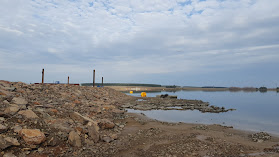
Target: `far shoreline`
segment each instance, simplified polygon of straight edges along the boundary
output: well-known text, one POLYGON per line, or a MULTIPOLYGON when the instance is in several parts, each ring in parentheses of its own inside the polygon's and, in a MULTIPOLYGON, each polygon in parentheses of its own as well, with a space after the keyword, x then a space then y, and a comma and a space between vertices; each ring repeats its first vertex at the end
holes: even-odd
POLYGON ((179 87, 173 88, 159 87, 155 87, 137 86, 106 86, 106 87, 114 89, 118 91, 125 92, 133 91, 136 92, 156 92, 165 91, 197 91, 224 91, 237 92, 241 91, 246 92, 258 92, 256 91, 262 92, 271 91, 278 92, 278 89, 274 88, 268 88, 264 91, 262 91, 257 88, 252 88, 243 87, 245 88, 235 87, 224 87, 220 88, 216 87, 217 88, 212 87, 208 88, 204 87, 179 87))

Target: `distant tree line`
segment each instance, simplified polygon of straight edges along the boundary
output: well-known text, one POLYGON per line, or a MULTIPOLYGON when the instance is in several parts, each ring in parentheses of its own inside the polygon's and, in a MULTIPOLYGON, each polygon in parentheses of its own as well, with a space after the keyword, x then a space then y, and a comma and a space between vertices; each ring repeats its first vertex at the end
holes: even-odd
MULTIPOLYGON (((102 85, 107 86, 136 86, 151 87, 161 87, 161 85, 155 84, 143 84, 127 83, 105 83, 102 85)), ((81 83, 81 86, 93 86, 93 83, 81 83)), ((100 86, 103 84, 101 83, 95 83, 96 86, 100 86)))

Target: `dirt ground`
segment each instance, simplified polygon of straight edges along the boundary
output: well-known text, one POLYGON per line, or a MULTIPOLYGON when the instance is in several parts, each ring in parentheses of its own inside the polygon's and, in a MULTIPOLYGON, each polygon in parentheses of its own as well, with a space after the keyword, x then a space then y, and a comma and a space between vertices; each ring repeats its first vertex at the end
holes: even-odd
POLYGON ((178 156, 198 156, 202 157, 211 156, 263 156, 274 157, 279 156, 278 151, 278 144, 279 140, 278 137, 272 137, 270 140, 261 142, 252 142, 250 135, 253 133, 236 130, 230 127, 218 125, 203 125, 179 123, 167 123, 149 119, 143 115, 139 114, 129 113, 129 118, 125 119, 126 125, 120 136, 121 142, 118 146, 118 152, 112 156, 178 156))

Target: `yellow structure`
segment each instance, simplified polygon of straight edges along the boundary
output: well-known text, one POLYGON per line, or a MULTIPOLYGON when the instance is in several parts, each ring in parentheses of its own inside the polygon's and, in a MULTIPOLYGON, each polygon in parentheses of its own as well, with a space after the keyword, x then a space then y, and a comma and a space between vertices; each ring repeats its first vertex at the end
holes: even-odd
POLYGON ((146 92, 141 92, 141 97, 146 97, 146 92))
POLYGON ((130 91, 130 94, 133 94, 133 91, 130 91))

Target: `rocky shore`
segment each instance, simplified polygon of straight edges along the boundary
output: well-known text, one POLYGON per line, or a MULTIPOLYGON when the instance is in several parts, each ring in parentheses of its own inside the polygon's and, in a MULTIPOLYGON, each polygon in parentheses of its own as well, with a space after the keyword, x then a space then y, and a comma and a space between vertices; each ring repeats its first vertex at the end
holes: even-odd
POLYGON ((214 106, 212 105, 210 106, 208 102, 204 102, 200 100, 189 100, 181 99, 163 98, 157 97, 153 98, 147 97, 140 98, 134 97, 129 98, 129 100, 130 101, 122 102, 121 108, 125 109, 126 108, 138 110, 198 110, 202 112, 208 112, 215 113, 226 112, 236 110, 234 109, 226 109, 223 107, 214 106))
POLYGON ((145 116, 126 113, 124 108, 129 108, 146 110, 155 109, 182 109, 196 109, 202 112, 225 112, 229 110, 221 107, 210 106, 208 103, 197 100, 177 100, 154 98, 135 98, 109 88, 98 88, 62 85, 48 85, 46 84, 30 85, 20 82, 16 82, 0 81, 0 156, 8 157, 12 157, 16 156, 21 157, 29 156, 33 157, 60 156, 175 156, 239 156, 264 155, 279 155, 278 138, 272 137, 265 133, 252 134, 235 130, 230 127, 226 127, 217 125, 199 125, 179 123, 167 123, 149 119, 145 116))

